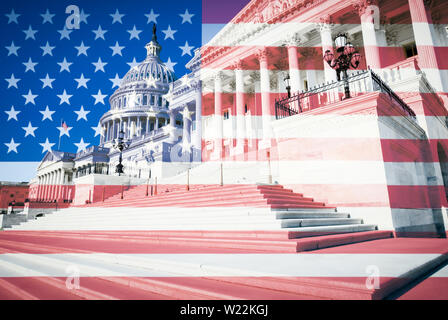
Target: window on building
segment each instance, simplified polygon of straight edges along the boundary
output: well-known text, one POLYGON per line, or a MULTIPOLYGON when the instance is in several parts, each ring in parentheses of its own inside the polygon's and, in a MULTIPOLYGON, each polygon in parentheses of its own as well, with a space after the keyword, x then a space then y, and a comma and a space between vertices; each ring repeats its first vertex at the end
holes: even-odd
POLYGON ((143 105, 147 105, 147 95, 143 95, 143 105))
POLYGON ((418 54, 415 42, 413 42, 408 44, 407 44, 403 46, 403 47, 405 54, 406 58, 413 57, 411 56, 416 56, 418 54))
POLYGON ((304 80, 304 90, 307 91, 308 89, 308 81, 306 80, 304 80))
POLYGON ((246 103, 245 105, 245 113, 249 112, 248 111, 248 107, 246 103))
POLYGON ((225 111, 224 112, 223 116, 224 120, 230 119, 229 118, 229 111, 227 110, 225 111))
POLYGON ((154 95, 151 95, 150 104, 153 105, 154 105, 154 95))
POLYGON ((158 98, 158 106, 160 106, 161 108, 162 104, 162 98, 160 95, 158 98))

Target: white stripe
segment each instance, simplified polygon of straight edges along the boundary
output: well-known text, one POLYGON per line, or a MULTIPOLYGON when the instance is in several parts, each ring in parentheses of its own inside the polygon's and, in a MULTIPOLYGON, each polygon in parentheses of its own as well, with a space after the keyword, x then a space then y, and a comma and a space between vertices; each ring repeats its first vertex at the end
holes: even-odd
POLYGON ((81 277, 109 276, 167 277, 186 276, 193 277, 216 276, 259 276, 318 277, 369 277, 368 267, 372 265, 378 267, 380 277, 399 277, 408 274, 423 264, 440 262, 442 255, 438 254, 297 254, 292 254, 40 254, 0 254, 0 277, 29 277, 45 275, 55 277, 66 277, 70 275, 66 272, 68 266, 75 266, 79 269, 81 277), (15 270, 5 267, 6 263, 21 266, 15 270))

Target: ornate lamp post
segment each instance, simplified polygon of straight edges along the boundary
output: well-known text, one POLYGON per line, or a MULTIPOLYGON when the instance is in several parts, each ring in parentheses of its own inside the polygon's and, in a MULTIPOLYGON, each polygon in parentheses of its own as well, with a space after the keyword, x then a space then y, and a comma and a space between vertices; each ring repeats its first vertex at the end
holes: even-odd
POLYGON ((330 50, 326 50, 323 59, 328 63, 330 67, 336 70, 337 76, 337 80, 340 81, 341 79, 341 71, 343 74, 344 85, 345 95, 345 99, 350 98, 350 94, 348 78, 347 70, 351 68, 356 69, 359 65, 360 60, 361 56, 359 53, 351 43, 347 41, 347 37, 346 34, 338 34, 334 41, 337 48, 336 51, 341 54, 335 59, 334 54, 330 50))
POLYGON ((290 79, 289 73, 287 73, 284 79, 285 83, 286 83, 286 87, 288 98, 292 97, 291 96, 291 92, 290 79))
POLYGON ((115 172, 119 174, 119 176, 123 173, 122 156, 122 151, 130 146, 130 140, 128 140, 124 141, 124 132, 121 130, 118 135, 118 138, 114 140, 114 142, 113 147, 119 150, 120 154, 119 155, 119 162, 117 166, 116 165, 116 170, 115 172))

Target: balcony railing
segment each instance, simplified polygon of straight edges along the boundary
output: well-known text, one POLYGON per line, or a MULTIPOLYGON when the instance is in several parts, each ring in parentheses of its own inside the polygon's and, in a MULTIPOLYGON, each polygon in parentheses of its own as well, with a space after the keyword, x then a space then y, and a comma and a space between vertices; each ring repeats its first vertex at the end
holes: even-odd
MULTIPOLYGON (((344 99, 344 81, 333 81, 333 82, 314 87, 307 91, 302 92, 292 96, 290 98, 276 99, 275 104, 275 111, 276 119, 280 119, 341 101, 344 99)), ((405 114, 416 120, 416 115, 412 110, 380 77, 370 70, 356 72, 350 75, 347 80, 349 84, 351 97, 359 96, 368 92, 378 91, 387 94, 393 103, 403 110, 405 114)))

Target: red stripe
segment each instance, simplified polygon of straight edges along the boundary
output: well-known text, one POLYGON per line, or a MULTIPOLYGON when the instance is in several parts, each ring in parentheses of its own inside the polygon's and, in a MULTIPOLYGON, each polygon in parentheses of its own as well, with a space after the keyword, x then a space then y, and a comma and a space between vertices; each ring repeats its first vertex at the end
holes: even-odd
MULTIPOLYGON (((313 14, 311 17, 305 13, 313 10, 317 13, 316 6, 310 6, 308 1, 283 1, 274 3, 283 5, 275 10, 272 19, 264 22, 271 23, 294 22, 310 22, 319 23, 324 14, 331 14, 334 22, 338 22, 341 17, 344 24, 355 24, 360 23, 360 18, 355 8, 348 2, 343 3, 335 1, 327 1, 319 3, 319 7, 322 11, 321 14, 313 14)), ((232 0, 224 3, 218 0, 203 0, 203 4, 202 23, 243 23, 254 22, 254 12, 261 12, 266 8, 261 1, 253 1, 246 8, 246 10, 241 10, 251 1, 245 0, 232 0)), ((400 16, 400 19, 393 22, 394 25, 401 25, 412 24, 412 22, 432 22, 431 17, 415 15, 411 20, 410 10, 408 1, 392 1, 379 4, 379 9, 382 14, 386 14, 388 18, 400 16)), ((448 24, 447 10, 442 1, 429 10, 440 13, 437 23, 444 24, 448 24)))
POLYGON ((253 231, 249 230, 233 231, 187 231, 183 230, 155 231, 87 231, 9 231, 1 234, 0 253, 9 253, 51 254, 72 253, 156 254, 195 253, 231 254, 246 253, 295 253, 297 244, 301 250, 320 249, 316 251, 303 251, 309 254, 324 254, 328 253, 341 254, 390 254, 394 253, 421 254, 448 254, 447 239, 395 238, 390 238, 391 231, 360 232, 358 233, 288 239, 288 231, 253 231), (367 240, 378 239, 373 242, 367 240), (316 243, 320 247, 313 247, 316 243))
MULTIPOLYGON (((327 92, 318 94, 300 100, 301 106, 303 112, 308 112, 313 111, 313 114, 339 114, 341 115, 350 114, 349 108, 358 107, 365 107, 369 106, 373 112, 381 116, 401 116, 405 115, 399 105, 394 101, 392 101, 392 108, 389 96, 382 93, 376 93, 361 91, 352 91, 351 94, 353 98, 348 101, 343 101, 344 94, 341 91, 337 96, 333 93, 327 92), (335 106, 332 108, 322 108, 327 106, 335 106), (368 100, 371 100, 370 105, 366 105, 368 100), (378 95, 382 100, 377 102, 375 99, 379 100, 378 95), (357 106, 353 105, 358 102, 357 106)), ((411 92, 395 92, 417 115, 436 116, 448 116, 448 112, 441 101, 434 93, 411 92)), ((262 115, 261 99, 262 93, 244 93, 243 101, 249 110, 245 117, 262 115)), ((215 114, 215 93, 211 92, 205 92, 202 97, 202 116, 209 116, 215 114)), ((223 108, 221 115, 223 115, 225 111, 230 110, 232 115, 236 115, 236 93, 223 92, 221 95, 223 108)), ((265 93, 268 97, 270 111, 268 115, 275 116, 275 100, 287 98, 287 92, 271 92, 265 93)), ((293 101, 289 106, 297 110, 299 109, 297 102, 293 101)))
MULTIPOLYGON (((256 46, 246 46, 242 45, 238 46, 214 46, 206 45, 201 47, 202 64, 202 68, 206 68, 224 70, 233 70, 237 68, 231 61, 241 59, 243 63, 242 70, 259 70, 260 66, 256 55, 259 50, 267 50, 268 54, 267 69, 272 70, 280 70, 284 71, 289 70, 288 57, 288 47, 256 46), (210 60, 207 56, 211 53, 220 53, 225 60, 223 65, 222 59, 210 60)), ((356 48, 362 56, 357 70, 367 70, 366 55, 366 49, 371 50, 378 50, 378 53, 381 58, 381 65, 372 67, 392 70, 399 64, 406 60, 405 52, 403 47, 365 47, 360 46, 356 48)), ((303 70, 324 70, 323 50, 320 45, 315 47, 297 47, 298 55, 298 69, 303 70)), ((403 67, 425 68, 444 70, 448 70, 448 63, 443 58, 448 52, 448 47, 444 46, 424 46, 418 45, 417 52, 425 53, 428 50, 434 50, 438 60, 434 61, 424 59, 420 59, 417 65, 412 66, 410 65, 403 67)))

